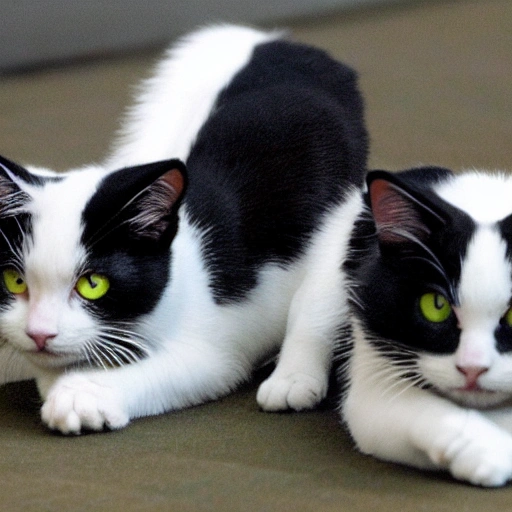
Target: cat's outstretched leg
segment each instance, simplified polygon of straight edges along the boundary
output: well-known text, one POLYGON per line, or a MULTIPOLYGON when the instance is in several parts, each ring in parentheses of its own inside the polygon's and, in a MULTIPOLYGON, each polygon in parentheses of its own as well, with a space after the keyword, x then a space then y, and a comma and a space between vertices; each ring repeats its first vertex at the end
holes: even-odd
POLYGON ((497 424, 485 417, 485 413, 461 407, 429 391, 409 386, 406 381, 387 380, 387 388, 382 386, 383 367, 369 357, 360 357, 357 349, 351 368, 351 383, 342 410, 342 417, 348 426, 352 437, 361 451, 382 459, 425 469, 447 470, 456 478, 477 485, 494 487, 503 485, 512 478, 512 436, 497 424))
POLYGON ((44 403, 41 413, 43 422, 50 428, 66 434, 79 434, 84 430, 118 429, 127 425, 130 419, 157 414, 194 405, 226 395, 250 374, 250 369, 222 355, 212 344, 191 342, 171 343, 171 348, 155 352, 140 362, 113 369, 69 372, 55 379, 39 379, 38 384, 44 403))
POLYGON ((430 440, 425 430, 429 428, 428 423, 414 432, 413 441, 420 447, 424 447, 431 460, 442 468, 447 467, 455 478, 477 485, 494 487, 506 484, 512 477, 512 436, 507 432, 488 420, 477 411, 465 409, 461 411, 461 419, 456 418, 455 415, 441 418, 438 428, 437 436, 430 440), (464 421, 457 425, 457 421, 461 421, 464 416, 464 421))
MULTIPOLYGON (((291 409, 298 411, 315 407, 326 395, 331 364, 334 334, 337 323, 336 310, 327 315, 328 304, 310 300, 319 287, 319 283, 311 278, 306 278, 293 300, 289 315, 287 331, 279 356, 277 365, 270 377, 260 385, 257 395, 257 402, 263 410, 273 412, 291 409)), ((321 302, 339 291, 335 286, 323 290, 319 298, 321 302)))
POLYGON ((38 379, 37 383, 41 396, 46 398, 41 411, 42 420, 50 429, 59 431, 65 434, 79 434, 84 430, 91 430, 98 431, 106 428, 112 430, 123 428, 129 423, 130 418, 126 409, 123 405, 122 394, 118 392, 115 386, 105 386, 95 380, 93 375, 74 373, 54 379, 47 377, 38 379))
POLYGON ((397 399, 397 404, 388 407, 380 396, 381 408, 374 401, 361 403, 357 406, 359 413, 345 409, 344 417, 348 424, 353 438, 361 451, 383 459, 427 469, 447 469, 456 478, 477 485, 494 487, 503 485, 512 478, 512 436, 476 411, 460 408, 437 397, 429 397, 428 403, 420 399, 406 400, 409 405, 403 405, 402 412, 399 404, 405 397, 397 399))

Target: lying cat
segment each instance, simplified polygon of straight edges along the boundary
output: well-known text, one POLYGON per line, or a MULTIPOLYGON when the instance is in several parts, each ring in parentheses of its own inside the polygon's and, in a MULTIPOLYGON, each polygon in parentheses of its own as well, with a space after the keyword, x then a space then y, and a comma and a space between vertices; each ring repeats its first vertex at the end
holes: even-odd
MULTIPOLYGON (((500 486, 512 478, 512 321, 512 177, 501 174, 466 173, 457 176, 447 169, 425 167, 393 174, 377 170, 368 174, 368 193, 360 202, 361 211, 355 223, 348 247, 339 235, 344 219, 330 232, 334 242, 325 247, 331 267, 339 270, 350 294, 350 314, 343 320, 324 314, 324 330, 340 334, 338 350, 346 362, 340 375, 346 388, 340 405, 342 417, 360 450, 383 459, 423 468, 449 470, 454 477, 484 486, 500 486)), ((287 338, 275 375, 292 375, 300 353, 300 371, 319 380, 321 375, 315 373, 326 355, 310 347, 309 353, 299 352, 304 345, 293 347, 287 338)), ((261 386, 260 394, 267 386, 272 394, 280 387, 275 376, 261 386)), ((288 408, 285 402, 276 400, 271 409, 275 410, 288 408)), ((340 289, 338 300, 344 311, 346 291, 340 289)), ((313 293, 308 297, 313 308, 322 297, 313 293)), ((319 261, 314 272, 328 271, 319 261)))
MULTIPOLYGON (((279 381, 278 395, 286 394, 288 404, 297 409, 314 406, 326 391, 331 345, 324 309, 338 317, 340 307, 328 296, 333 279, 343 285, 336 268, 314 276, 308 272, 311 262, 324 257, 325 228, 342 218, 344 227, 330 243, 346 240, 359 206, 358 193, 364 181, 368 140, 363 121, 363 107, 354 72, 318 50, 282 40, 278 34, 224 25, 199 31, 172 48, 143 89, 123 131, 124 136, 104 166, 91 166, 60 175, 44 170, 30 170, 0 158, 0 256, 3 284, 0 288, 0 381, 35 378, 43 399, 42 418, 47 426, 65 433, 123 428, 131 419, 197 404, 223 396, 251 375, 253 368, 277 352, 284 338, 319 347, 323 357, 315 375, 279 381), (319 288, 319 301, 311 302, 310 291, 319 288)), ((274 395, 261 399, 271 409, 274 395)))
POLYGON ((442 168, 423 168, 393 176, 376 172, 369 175, 369 202, 372 215, 363 214, 356 225, 346 269, 356 286, 352 297, 354 342, 349 366, 348 387, 341 412, 360 450, 385 459, 428 468, 447 468, 456 478, 487 486, 502 485, 512 477, 512 264, 512 176, 469 173, 457 176, 442 168))

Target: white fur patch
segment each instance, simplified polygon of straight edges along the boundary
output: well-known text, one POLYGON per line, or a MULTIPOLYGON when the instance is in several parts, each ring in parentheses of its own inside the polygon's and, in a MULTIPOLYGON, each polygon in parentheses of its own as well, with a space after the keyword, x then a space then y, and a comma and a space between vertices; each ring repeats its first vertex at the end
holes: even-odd
POLYGON ((435 188, 435 190, 443 199, 469 214, 478 224, 490 224, 503 219, 512 213, 512 176, 504 173, 486 173, 474 171, 461 174, 435 188))
POLYGON ((201 30, 186 37, 177 45, 171 48, 156 68, 154 76, 142 84, 138 104, 132 108, 120 135, 120 140, 112 154, 107 160, 107 166, 112 169, 166 159, 170 157, 185 160, 200 128, 204 123, 212 109, 219 93, 232 79, 237 72, 247 64, 256 45, 276 39, 279 33, 267 33, 240 26, 220 25, 201 30))
POLYGON ((51 334, 52 338, 48 343, 48 349, 58 357, 34 354, 33 362, 47 366, 62 366, 83 357, 83 343, 94 331, 95 323, 79 304, 73 293, 75 283, 85 258, 85 250, 80 241, 82 231, 81 216, 85 204, 94 192, 105 171, 92 167, 75 172, 71 172, 62 180, 47 183, 42 186, 35 186, 19 183, 32 200, 24 207, 32 214, 32 236, 27 239, 23 248, 24 278, 28 288, 28 296, 17 296, 12 307, 2 313, 1 332, 13 345, 30 355, 38 349, 29 334, 51 334), (85 337, 84 330, 89 332, 85 337))
POLYGON ((81 220, 84 206, 96 190, 99 181, 104 175, 104 171, 96 168, 87 168, 79 171, 68 173, 62 181, 48 182, 42 187, 30 187, 29 193, 32 198, 29 209, 33 219, 33 244, 27 248, 25 259, 27 279, 31 281, 29 285, 32 289, 42 279, 45 283, 45 287, 68 281, 77 268, 77 263, 81 261, 83 248, 79 245, 82 232, 81 220))

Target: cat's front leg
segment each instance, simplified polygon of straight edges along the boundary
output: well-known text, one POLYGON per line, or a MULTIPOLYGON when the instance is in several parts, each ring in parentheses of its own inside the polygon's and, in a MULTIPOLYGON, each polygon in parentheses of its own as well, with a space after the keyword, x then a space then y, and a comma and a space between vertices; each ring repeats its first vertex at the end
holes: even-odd
POLYGON ((501 486, 512 478, 512 436, 476 411, 460 407, 427 391, 412 388, 389 400, 379 391, 356 385, 348 394, 343 410, 343 416, 358 447, 364 452, 382 459, 428 469, 447 469, 457 479, 483 486, 501 486), (361 394, 361 388, 367 388, 361 394))
POLYGON ((345 282, 345 276, 340 270, 341 264, 345 257, 351 226, 361 207, 359 192, 354 192, 344 205, 333 211, 311 242, 310 251, 305 261, 306 271, 303 281, 294 295, 289 312, 286 334, 276 368, 272 374, 260 387, 257 394, 257 400, 261 408, 266 411, 296 410, 311 409, 320 403, 327 393, 334 346, 340 342, 338 338, 348 318, 348 288, 345 282))
POLYGON ((488 420, 479 412, 472 410, 463 410, 464 420, 462 427, 457 424, 459 420, 453 415, 442 419, 440 423, 440 431, 437 437, 433 439, 432 446, 428 442, 428 435, 423 426, 417 428, 413 433, 413 441, 419 446, 424 445, 430 458, 441 467, 448 467, 453 476, 458 479, 468 481, 476 485, 495 487, 505 485, 512 477, 512 436, 507 432, 488 420))
POLYGON ((273 412, 292 409, 297 411, 314 408, 326 396, 336 329, 339 322, 339 312, 337 308, 341 301, 338 296, 344 292, 338 282, 340 277, 334 275, 330 285, 321 286, 313 277, 307 278, 294 297, 290 309, 286 335, 278 359, 277 366, 269 378, 260 385, 257 395, 257 402, 264 411, 273 412))
POLYGON ((48 378, 38 380, 38 386, 41 394, 45 400, 41 412, 42 421, 51 429, 59 431, 64 434, 79 434, 84 430, 91 430, 98 431, 106 428, 112 430, 119 429, 127 425, 130 419, 127 410, 122 400, 122 394, 114 387, 103 385, 101 381, 97 382, 93 373, 75 374, 64 375, 50 383, 48 378))
POLYGON ((188 339, 187 342, 174 341, 140 361, 117 368, 105 370, 73 371, 60 376, 52 383, 44 383, 39 385, 44 401, 42 409, 42 420, 50 428, 65 433, 79 434, 84 430, 120 429, 134 418, 153 415, 202 403, 226 395, 250 374, 250 365, 245 366, 242 361, 235 361, 212 343, 188 339))

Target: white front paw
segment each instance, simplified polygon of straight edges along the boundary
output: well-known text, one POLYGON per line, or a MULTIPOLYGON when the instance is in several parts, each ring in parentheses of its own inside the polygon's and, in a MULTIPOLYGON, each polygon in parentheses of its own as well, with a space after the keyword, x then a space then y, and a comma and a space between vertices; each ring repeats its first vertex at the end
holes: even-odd
POLYGON ((325 397, 327 390, 327 382, 312 376, 302 373, 293 373, 283 377, 275 374, 276 372, 260 385, 257 395, 257 401, 261 408, 266 411, 272 412, 292 409, 297 411, 312 408, 319 404, 321 400, 325 397))
POLYGON ((474 484, 489 487, 496 487, 504 485, 512 478, 512 453, 508 450, 492 449, 484 443, 475 443, 471 446, 466 447, 452 462, 450 466, 451 471, 454 477, 462 480, 466 480, 474 484))
POLYGON ((467 423, 460 435, 456 437, 447 445, 442 454, 440 462, 444 459, 454 477, 460 480, 467 481, 475 485, 490 487, 497 487, 506 484, 512 477, 512 436, 494 424, 480 417, 478 413, 470 411, 467 423))
POLYGON ((42 420, 50 429, 57 430, 65 434, 80 434, 84 429, 98 431, 105 428, 118 429, 128 425, 129 417, 122 407, 118 394, 112 389, 98 384, 85 375, 71 374, 62 377, 52 386, 43 405, 41 412, 42 420))
POLYGON ((458 443, 462 445, 453 459, 450 464, 450 470, 454 477, 462 480, 466 480, 476 485, 491 487, 501 486, 507 483, 512 477, 512 439, 506 432, 494 438, 476 438, 469 442, 463 439, 458 443))

